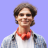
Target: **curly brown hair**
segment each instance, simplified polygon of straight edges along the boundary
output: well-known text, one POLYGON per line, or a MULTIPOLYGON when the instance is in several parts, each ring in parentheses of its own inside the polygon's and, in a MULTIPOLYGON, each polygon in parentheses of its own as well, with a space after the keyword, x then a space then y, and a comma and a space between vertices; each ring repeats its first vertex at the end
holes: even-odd
MULTIPOLYGON (((14 10, 14 17, 18 16, 19 12, 24 8, 28 8, 30 11, 32 15, 32 17, 35 17, 37 15, 37 11, 36 7, 35 7, 32 5, 28 3, 22 3, 18 5, 14 10)), ((30 26, 33 26, 35 24, 34 20, 32 21, 30 26)), ((18 22, 15 18, 16 24, 18 24, 18 22)))

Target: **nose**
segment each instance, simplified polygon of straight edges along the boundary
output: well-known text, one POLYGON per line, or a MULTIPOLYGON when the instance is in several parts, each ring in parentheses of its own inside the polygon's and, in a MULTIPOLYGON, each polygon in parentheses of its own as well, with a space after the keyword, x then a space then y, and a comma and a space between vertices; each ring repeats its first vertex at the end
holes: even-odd
POLYGON ((27 16, 25 14, 23 18, 26 19, 27 19, 27 16))

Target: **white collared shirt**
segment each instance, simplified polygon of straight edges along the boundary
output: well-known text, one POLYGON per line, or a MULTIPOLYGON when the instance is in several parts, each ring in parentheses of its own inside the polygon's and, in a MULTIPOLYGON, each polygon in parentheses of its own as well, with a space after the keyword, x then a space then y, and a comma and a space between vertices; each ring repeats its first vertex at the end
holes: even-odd
POLYGON ((20 36, 19 37, 17 33, 16 36, 16 38, 18 46, 18 48, 34 48, 34 41, 32 35, 31 36, 28 40, 22 40, 20 36))

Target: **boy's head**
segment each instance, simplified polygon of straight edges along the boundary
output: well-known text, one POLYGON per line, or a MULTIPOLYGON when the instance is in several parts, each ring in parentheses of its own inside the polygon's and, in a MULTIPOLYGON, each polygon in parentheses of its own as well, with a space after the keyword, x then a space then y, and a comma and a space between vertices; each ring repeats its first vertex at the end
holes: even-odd
MULTIPOLYGON (((23 8, 28 8, 30 11, 32 15, 32 17, 36 17, 34 16, 38 13, 37 12, 36 8, 32 5, 28 3, 22 3, 18 5, 14 10, 14 15, 16 23, 18 24, 18 21, 16 19, 16 15, 18 18, 18 15, 23 8)), ((33 26, 35 24, 34 20, 33 20, 30 25, 31 26, 33 26)))

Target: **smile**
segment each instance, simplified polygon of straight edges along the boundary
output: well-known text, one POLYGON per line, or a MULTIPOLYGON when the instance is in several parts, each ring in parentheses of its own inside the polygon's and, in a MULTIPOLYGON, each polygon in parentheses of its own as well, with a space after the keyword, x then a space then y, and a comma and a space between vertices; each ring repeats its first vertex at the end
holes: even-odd
POLYGON ((24 22, 29 22, 27 21, 21 21, 24 22))
POLYGON ((30 21, 21 21, 24 23, 28 23, 30 21))

